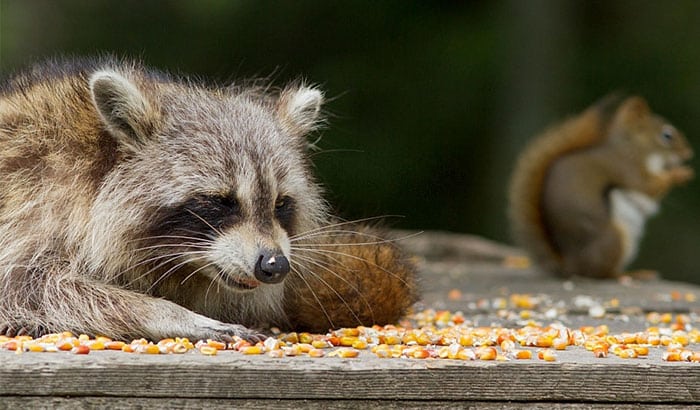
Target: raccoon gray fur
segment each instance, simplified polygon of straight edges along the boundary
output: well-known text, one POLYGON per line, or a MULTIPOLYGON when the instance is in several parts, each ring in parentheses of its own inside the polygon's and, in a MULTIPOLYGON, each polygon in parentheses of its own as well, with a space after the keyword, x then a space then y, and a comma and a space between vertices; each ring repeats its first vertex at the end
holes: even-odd
POLYGON ((141 337, 156 339, 176 336, 230 340, 232 335, 258 341, 262 336, 259 330, 273 325, 291 329, 317 329, 398 320, 417 298, 415 269, 394 243, 377 239, 376 229, 339 223, 331 215, 311 172, 306 136, 321 124, 322 91, 299 83, 275 91, 250 86, 206 86, 148 69, 136 62, 105 58, 53 61, 41 64, 8 80, 0 92, 0 333, 37 335, 49 332, 67 331, 125 339, 141 337))

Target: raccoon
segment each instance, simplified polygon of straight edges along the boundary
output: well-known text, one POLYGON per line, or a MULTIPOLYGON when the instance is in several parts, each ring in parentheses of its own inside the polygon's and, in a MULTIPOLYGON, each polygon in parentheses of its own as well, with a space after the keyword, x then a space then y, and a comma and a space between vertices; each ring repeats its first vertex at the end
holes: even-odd
POLYGON ((322 125, 323 92, 298 81, 280 89, 247 85, 210 86, 150 69, 138 62, 111 58, 67 59, 44 62, 7 80, 0 91, 0 333, 38 335, 49 332, 68 331, 123 339, 181 337, 228 340, 235 336, 255 341, 264 337, 263 330, 275 325, 290 330, 326 330, 331 327, 398 321, 418 297, 414 265, 394 242, 382 239, 382 232, 368 226, 346 223, 332 216, 312 173, 307 136, 322 125))

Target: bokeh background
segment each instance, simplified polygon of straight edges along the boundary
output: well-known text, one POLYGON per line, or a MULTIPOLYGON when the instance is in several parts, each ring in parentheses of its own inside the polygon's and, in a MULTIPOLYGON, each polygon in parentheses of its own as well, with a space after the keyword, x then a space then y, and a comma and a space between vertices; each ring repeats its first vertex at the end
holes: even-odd
MULTIPOLYGON (((330 98, 326 108, 330 122, 318 145, 324 150, 314 155, 318 175, 339 213, 349 219, 375 215, 402 215, 388 220, 392 227, 466 232, 509 243, 505 191, 513 162, 526 141, 553 122, 581 110, 606 93, 617 90, 644 95, 656 111, 671 119, 700 151, 700 0, 655 1, 624 0, 610 1, 534 0, 476 1, 332 1, 310 0, 283 1, 231 0, 0 0, 0 76, 47 56, 110 53, 136 57, 159 68, 222 82, 254 76, 269 77, 275 85, 301 77, 322 87, 330 98)), ((697 181, 672 193, 664 202, 661 214, 651 220, 635 267, 657 269, 667 278, 700 282, 700 222, 697 217, 700 200, 697 181)))

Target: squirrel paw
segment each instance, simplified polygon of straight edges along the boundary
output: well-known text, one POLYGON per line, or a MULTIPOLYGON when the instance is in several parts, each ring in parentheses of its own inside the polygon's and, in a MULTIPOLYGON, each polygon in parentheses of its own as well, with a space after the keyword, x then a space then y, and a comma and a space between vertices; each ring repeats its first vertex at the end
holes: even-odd
POLYGON ((668 171, 672 180, 674 184, 683 184, 694 178, 694 170, 687 166, 680 166, 671 169, 668 171))

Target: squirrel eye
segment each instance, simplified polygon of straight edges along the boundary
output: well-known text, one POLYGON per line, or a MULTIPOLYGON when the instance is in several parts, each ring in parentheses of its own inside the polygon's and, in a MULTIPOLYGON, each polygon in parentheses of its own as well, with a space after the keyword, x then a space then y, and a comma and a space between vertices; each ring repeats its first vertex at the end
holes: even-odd
POLYGON ((665 126, 662 130, 660 137, 662 143, 666 145, 670 144, 671 142, 674 138, 674 131, 673 127, 665 126))
POLYGON ((278 210, 285 207, 287 203, 287 198, 286 196, 282 196, 277 199, 275 203, 275 208, 278 210))

